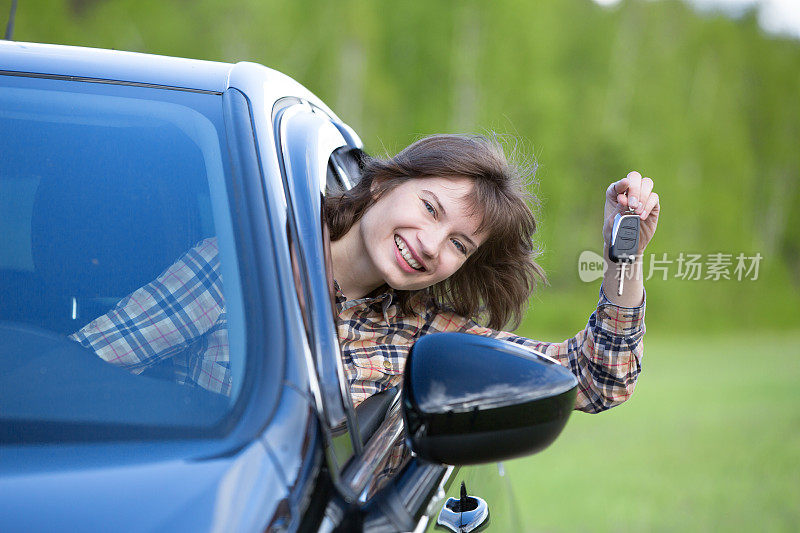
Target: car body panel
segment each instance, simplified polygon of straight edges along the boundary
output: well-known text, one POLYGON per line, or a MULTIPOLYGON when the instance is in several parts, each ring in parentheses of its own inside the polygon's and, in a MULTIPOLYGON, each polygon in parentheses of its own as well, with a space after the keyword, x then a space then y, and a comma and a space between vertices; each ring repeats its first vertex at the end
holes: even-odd
POLYGON ((215 62, 91 48, 6 41, 0 41, 0 71, 28 73, 89 80, 93 79, 110 80, 125 83, 161 86, 220 93, 227 89, 227 75, 231 68, 231 64, 215 62))
POLYGON ((260 442, 255 442, 231 458, 186 460, 186 454, 199 453, 198 445, 185 443, 134 445, 43 446, 35 450, 3 450, 0 514, 4 531, 51 531, 65 528, 92 531, 107 530, 111 524, 117 531, 152 531, 213 529, 227 531, 223 524, 240 524, 243 530, 262 529, 268 517, 252 515, 256 510, 273 508, 284 495, 277 467, 260 442), (37 472, 8 471, 7 463, 14 460, 25 466, 44 460, 46 466, 40 465, 37 472), (242 509, 241 502, 256 500, 259 507, 242 509), (158 459, 159 451, 173 457, 158 459))

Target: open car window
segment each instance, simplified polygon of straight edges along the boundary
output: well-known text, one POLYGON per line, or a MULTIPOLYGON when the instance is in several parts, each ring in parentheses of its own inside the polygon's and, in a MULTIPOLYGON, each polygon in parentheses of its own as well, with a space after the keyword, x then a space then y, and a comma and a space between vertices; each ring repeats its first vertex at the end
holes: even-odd
POLYGON ((337 337, 335 299, 330 261, 330 241, 323 217, 324 197, 350 188, 358 181, 360 173, 359 165, 360 143, 349 128, 342 125, 324 111, 303 100, 288 99, 278 104, 274 112, 275 128, 278 133, 284 174, 283 178, 290 211, 288 233, 292 248, 300 305, 306 309, 303 313, 316 383, 312 384, 312 392, 318 405, 326 441, 328 463, 333 479, 342 493, 351 498, 359 497, 361 492, 350 483, 342 481, 340 474, 355 461, 360 461, 364 450, 359 424, 353 405, 337 337))
MULTIPOLYGON (((409 458, 409 453, 403 441, 403 427, 399 399, 399 387, 394 387, 369 397, 355 408, 359 437, 364 446, 363 454, 345 470, 345 480, 367 500, 371 498, 400 472, 409 458)), ((366 154, 359 148, 345 146, 333 151, 331 155, 328 168, 326 190, 326 195, 336 195, 353 188, 360 180, 366 154)))

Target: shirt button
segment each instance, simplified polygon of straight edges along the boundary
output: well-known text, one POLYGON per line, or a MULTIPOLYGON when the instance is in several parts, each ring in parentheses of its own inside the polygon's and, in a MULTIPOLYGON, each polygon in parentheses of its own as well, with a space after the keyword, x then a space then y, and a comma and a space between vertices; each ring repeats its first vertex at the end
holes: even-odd
POLYGON ((383 363, 384 368, 387 369, 391 369, 392 367, 392 363, 388 360, 384 360, 383 363))

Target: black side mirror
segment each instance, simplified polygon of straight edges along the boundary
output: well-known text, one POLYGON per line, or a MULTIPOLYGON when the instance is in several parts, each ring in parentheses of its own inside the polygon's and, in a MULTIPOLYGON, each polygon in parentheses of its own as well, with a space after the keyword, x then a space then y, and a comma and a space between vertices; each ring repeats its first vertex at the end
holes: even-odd
POLYGON ((553 442, 563 429, 573 409, 577 392, 577 381, 571 372, 554 361, 513 343, 459 332, 425 335, 411 348, 406 365, 402 397, 403 413, 411 449, 420 456, 434 462, 459 465, 498 461, 538 452, 553 442))

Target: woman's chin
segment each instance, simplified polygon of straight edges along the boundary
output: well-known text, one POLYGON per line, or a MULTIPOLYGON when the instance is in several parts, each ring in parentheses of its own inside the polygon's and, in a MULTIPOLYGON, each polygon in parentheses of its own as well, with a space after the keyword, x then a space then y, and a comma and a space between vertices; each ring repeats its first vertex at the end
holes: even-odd
POLYGON ((413 276, 400 271, 399 275, 393 276, 389 279, 386 280, 386 284, 396 290, 412 291, 425 289, 435 284, 437 281, 432 281, 427 277, 423 277, 418 274, 416 278, 413 276))

